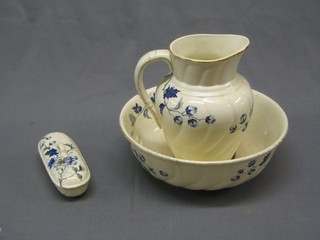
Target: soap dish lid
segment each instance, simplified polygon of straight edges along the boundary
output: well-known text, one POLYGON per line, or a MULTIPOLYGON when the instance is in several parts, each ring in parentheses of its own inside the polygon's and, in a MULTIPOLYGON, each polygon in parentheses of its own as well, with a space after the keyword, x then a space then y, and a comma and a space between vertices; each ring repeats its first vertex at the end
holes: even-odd
POLYGON ((87 189, 89 183, 90 177, 90 171, 85 160, 76 144, 70 137, 63 133, 59 132, 54 132, 46 135, 39 141, 38 146, 38 150, 48 174, 51 180, 60 192, 64 195, 69 197, 73 197, 78 196, 84 193, 87 189))

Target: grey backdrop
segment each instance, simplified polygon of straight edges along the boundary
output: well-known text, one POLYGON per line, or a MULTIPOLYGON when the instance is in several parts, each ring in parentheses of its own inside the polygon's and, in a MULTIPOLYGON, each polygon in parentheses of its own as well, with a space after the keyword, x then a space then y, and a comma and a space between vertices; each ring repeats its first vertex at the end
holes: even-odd
MULTIPOLYGON (((0 239, 223 239, 320 239, 319 176, 320 165, 319 152, 320 132, 319 128, 320 110, 319 102, 320 84, 319 76, 320 2, 316 0, 294 1, 285 0, 255 1, 154 0, 74 1, 36 1, 0 0, 0 239), (247 77, 253 88, 266 94, 278 102, 287 113, 290 126, 287 137, 264 172, 252 181, 236 188, 212 192, 186 190, 168 185, 153 178, 139 166, 119 128, 118 117, 123 104, 134 95, 133 70, 140 56, 150 50, 168 47, 169 43, 177 37, 193 33, 232 33, 245 35, 251 39, 251 46, 243 58, 238 71, 247 77), (37 143, 42 136, 53 131, 63 131, 75 140, 84 155, 92 173, 92 180, 88 192, 80 198, 72 199, 63 197, 55 188, 49 179, 37 151, 37 143)), ((151 88, 167 71, 165 64, 156 64, 147 69, 146 77, 151 88)))

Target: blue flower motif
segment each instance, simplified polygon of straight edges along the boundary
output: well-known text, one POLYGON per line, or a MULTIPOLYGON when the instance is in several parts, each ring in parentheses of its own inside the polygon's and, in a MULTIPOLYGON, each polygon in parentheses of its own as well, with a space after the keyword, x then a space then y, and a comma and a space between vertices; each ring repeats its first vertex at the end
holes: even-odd
POLYGON ((255 172, 255 168, 251 168, 247 174, 250 175, 251 175, 255 172))
POLYGON ((197 107, 193 106, 189 106, 191 105, 187 106, 185 110, 187 115, 190 116, 192 116, 196 114, 197 112, 197 107))
POLYGON ((188 122, 189 126, 194 127, 196 127, 198 123, 199 122, 195 119, 189 119, 188 122))
POLYGON ((76 164, 77 157, 73 156, 69 156, 69 157, 64 158, 64 163, 68 165, 71 165, 76 164))
POLYGON ((237 181, 241 178, 239 177, 241 176, 237 175, 233 177, 229 180, 233 181, 237 181))
POLYGON ((141 154, 139 154, 138 157, 141 162, 145 162, 145 157, 141 154))
POLYGON ((51 158, 48 164, 48 167, 51 169, 55 163, 55 159, 53 158, 51 158))
POLYGON ((162 103, 159 105, 160 113, 163 114, 163 111, 166 105, 163 103, 162 103))
POLYGON ((237 129, 237 125, 234 125, 229 128, 230 133, 234 133, 237 129))
POLYGON ((45 153, 45 155, 49 155, 49 157, 56 155, 58 155, 58 153, 57 149, 53 148, 51 149, 45 153))
MULTIPOLYGON (((197 127, 200 122, 204 122, 208 124, 212 124, 217 121, 213 115, 202 116, 198 112, 198 107, 193 105, 188 105, 186 108, 183 102, 183 97, 177 94, 181 91, 176 88, 171 86, 166 83, 162 89, 163 97, 163 102, 159 104, 159 111, 162 115, 165 108, 172 117, 175 124, 180 125, 187 124, 192 127, 197 127), (176 103, 170 102, 169 98, 180 98, 176 103), (185 117, 190 120, 183 120, 184 116, 185 117), (175 105, 171 107, 171 105, 175 105), (199 116, 196 115, 199 114, 199 116)), ((237 130, 235 129, 231 129, 230 127, 230 132, 237 130)))
POLYGON ((135 111, 134 112, 138 114, 139 113, 142 111, 142 107, 140 106, 136 103, 137 104, 133 107, 131 108, 135 111))
POLYGON ((215 116, 210 115, 206 117, 205 122, 208 124, 212 124, 217 120, 213 117, 215 116))
POLYGON ((169 176, 168 173, 165 172, 161 170, 159 171, 160 175, 162 175, 164 177, 168 177, 169 176))
POLYGON ((240 118, 240 122, 238 123, 243 124, 246 122, 247 118, 247 114, 243 113, 245 114, 242 114, 240 118))
POLYGON ((175 116, 174 118, 174 122, 179 125, 181 125, 183 122, 183 118, 180 116, 175 116))
POLYGON ((166 89, 163 95, 163 98, 169 99, 170 98, 175 98, 177 97, 177 93, 181 91, 173 87, 168 86, 170 87, 166 88, 166 89))
POLYGON ((257 160, 252 160, 248 163, 248 167, 253 167, 255 165, 256 161, 257 160))

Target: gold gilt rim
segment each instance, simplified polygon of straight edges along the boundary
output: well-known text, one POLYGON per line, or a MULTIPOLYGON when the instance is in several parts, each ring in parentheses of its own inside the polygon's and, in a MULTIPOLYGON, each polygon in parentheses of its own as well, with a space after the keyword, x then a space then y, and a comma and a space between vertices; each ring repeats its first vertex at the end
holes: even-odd
POLYGON ((191 34, 193 35, 188 35, 178 38, 171 42, 169 50, 172 55, 182 60, 199 63, 212 63, 217 62, 224 61, 242 53, 248 48, 250 44, 250 40, 246 37, 242 35, 230 34, 191 34), (231 54, 221 58, 205 60, 206 59, 196 59, 188 57, 186 57, 173 51, 173 45, 180 40, 192 37, 202 37, 200 36, 217 37, 236 37, 245 39, 247 42, 243 48, 241 48, 237 51, 231 54))

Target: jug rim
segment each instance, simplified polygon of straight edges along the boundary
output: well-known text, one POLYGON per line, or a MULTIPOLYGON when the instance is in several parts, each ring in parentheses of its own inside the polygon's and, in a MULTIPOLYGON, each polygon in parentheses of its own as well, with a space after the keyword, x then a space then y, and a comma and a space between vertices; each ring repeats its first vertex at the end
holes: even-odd
POLYGON ((170 53, 174 56, 182 60, 185 60, 198 63, 213 63, 217 62, 224 61, 233 57, 241 54, 248 48, 250 44, 250 40, 246 36, 235 34, 192 34, 188 35, 182 36, 172 41, 169 48, 170 53), (239 47, 239 49, 225 56, 216 58, 208 59, 202 59, 189 57, 178 53, 177 52, 174 48, 177 43, 183 40, 190 38, 202 38, 200 37, 220 38, 224 37, 225 38, 242 39, 244 42, 242 47, 239 47))

